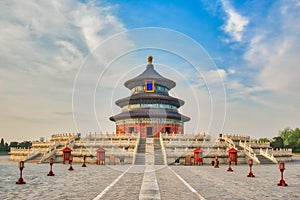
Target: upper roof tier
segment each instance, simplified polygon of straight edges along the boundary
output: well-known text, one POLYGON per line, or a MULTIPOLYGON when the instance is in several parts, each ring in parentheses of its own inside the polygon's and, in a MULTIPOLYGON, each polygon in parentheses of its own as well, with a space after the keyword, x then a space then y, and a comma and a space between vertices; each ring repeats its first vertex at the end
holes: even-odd
POLYGON ((169 89, 171 89, 176 86, 176 83, 173 81, 164 77, 157 72, 152 64, 152 56, 148 56, 148 63, 145 71, 138 76, 125 82, 124 84, 127 88, 131 89, 135 87, 144 85, 146 80, 147 81, 150 80, 154 80, 155 82, 155 84, 161 85, 169 89))

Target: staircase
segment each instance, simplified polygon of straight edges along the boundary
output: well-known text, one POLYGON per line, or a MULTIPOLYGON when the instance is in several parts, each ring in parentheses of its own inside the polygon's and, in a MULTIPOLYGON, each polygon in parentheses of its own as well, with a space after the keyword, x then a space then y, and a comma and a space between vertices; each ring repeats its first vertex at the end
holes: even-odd
POLYGON ((48 152, 44 153, 44 154, 40 160, 39 163, 44 163, 49 161, 47 160, 51 157, 55 156, 56 152, 57 154, 57 149, 54 150, 50 151, 52 152, 48 152))
POLYGON ((232 139, 224 135, 222 135, 221 139, 223 139, 229 148, 236 148, 235 145, 235 144, 232 139))
POLYGON ((136 155, 135 160, 135 165, 145 165, 145 154, 146 142, 146 138, 140 138, 140 139, 136 155))
POLYGON ((260 162, 260 164, 274 164, 274 162, 273 162, 269 159, 262 155, 258 154, 256 156, 260 162))
POLYGON ((253 161, 259 164, 272 164, 277 163, 277 161, 274 157, 272 153, 271 156, 268 152, 268 149, 262 150, 264 149, 260 149, 260 153, 258 155, 258 153, 256 154, 249 144, 248 145, 246 141, 244 142, 240 141, 238 146, 242 148, 245 153, 249 158, 253 159, 253 161))
POLYGON ((44 154, 40 153, 34 157, 29 159, 24 162, 28 163, 39 163, 43 156, 43 155, 44 154))
POLYGON ((238 146, 241 148, 248 157, 249 158, 253 159, 254 163, 260 164, 261 163, 259 159, 258 159, 256 154, 253 149, 252 149, 250 145, 248 145, 246 141, 244 142, 240 141, 238 146))
POLYGON ((159 138, 155 138, 154 141, 154 164, 157 165, 164 165, 164 159, 162 151, 162 149, 161 145, 160 140, 159 138))
POLYGON ((54 145, 49 147, 47 151, 47 153, 46 151, 40 160, 39 163, 44 163, 49 161, 47 160, 51 157, 55 156, 55 154, 56 154, 58 150, 62 149, 63 146, 59 143, 61 142, 56 142, 54 145))

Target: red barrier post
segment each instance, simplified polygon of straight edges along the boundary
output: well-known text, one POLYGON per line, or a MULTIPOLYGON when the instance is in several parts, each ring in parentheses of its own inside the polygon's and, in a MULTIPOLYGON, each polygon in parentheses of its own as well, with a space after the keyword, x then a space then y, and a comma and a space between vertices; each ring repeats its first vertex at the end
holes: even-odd
POLYGON ((20 161, 19 163, 20 177, 16 183, 17 184, 25 184, 27 183, 23 180, 22 176, 22 172, 25 167, 24 165, 24 161, 20 161))
POLYGON ((226 170, 229 172, 233 172, 233 169, 231 167, 231 163, 230 158, 228 162, 229 168, 226 170))
POLYGON ((279 169, 281 173, 281 179, 277 185, 280 186, 284 186, 282 187, 288 186, 283 178, 283 173, 285 169, 285 163, 283 162, 279 162, 279 169))
POLYGON ((218 158, 219 157, 215 156, 215 164, 214 168, 219 168, 219 163, 218 158))
POLYGON ((72 166, 73 156, 70 156, 69 161, 70 166, 68 170, 71 170, 69 171, 74 170, 72 166))
POLYGON ((86 159, 87 156, 85 154, 83 157, 83 162, 84 160, 82 167, 87 167, 85 163, 86 159))
POLYGON ((253 161, 254 160, 250 159, 248 161, 249 168, 250 166, 250 171, 248 175, 246 176, 249 177, 255 177, 255 176, 252 172, 253 161))
POLYGON ((52 166, 54 162, 54 160, 55 159, 51 158, 49 159, 50 169, 50 170, 48 174, 46 175, 49 176, 55 176, 55 175, 52 170, 52 166))

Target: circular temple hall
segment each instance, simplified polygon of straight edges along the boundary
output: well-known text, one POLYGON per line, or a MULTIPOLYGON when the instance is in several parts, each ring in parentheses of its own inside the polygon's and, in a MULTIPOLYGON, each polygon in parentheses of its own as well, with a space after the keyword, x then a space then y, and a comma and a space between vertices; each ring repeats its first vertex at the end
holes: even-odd
POLYGON ((140 133, 140 137, 159 137, 160 132, 165 133, 184 134, 184 122, 190 121, 190 118, 179 113, 178 110, 184 104, 183 100, 170 96, 169 91, 176 86, 175 82, 160 75, 154 68, 152 61, 153 57, 148 55, 148 63, 145 71, 138 76, 125 82, 124 86, 131 90, 131 96, 117 100, 116 105, 122 108, 122 112, 109 118, 116 123, 116 134, 122 134, 136 132, 140 133))

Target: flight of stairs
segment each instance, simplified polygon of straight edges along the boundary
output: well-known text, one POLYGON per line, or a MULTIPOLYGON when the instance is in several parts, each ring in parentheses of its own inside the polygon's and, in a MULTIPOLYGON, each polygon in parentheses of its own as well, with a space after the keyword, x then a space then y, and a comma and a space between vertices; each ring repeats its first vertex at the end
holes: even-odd
POLYGON ((26 161, 26 163, 39 163, 43 156, 43 153, 41 153, 39 154, 33 158, 29 160, 26 161))
POLYGON ((256 156, 260 162, 260 164, 273 164, 275 163, 263 156, 264 155, 257 154, 256 156))
POLYGON ((157 165, 164 165, 164 159, 161 146, 159 138, 154 138, 154 164, 157 165))
POLYGON ((140 141, 138 146, 137 153, 135 159, 135 165, 145 165, 145 154, 146 142, 146 138, 140 138, 140 141))

